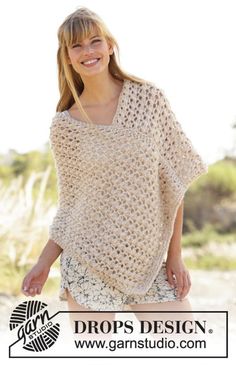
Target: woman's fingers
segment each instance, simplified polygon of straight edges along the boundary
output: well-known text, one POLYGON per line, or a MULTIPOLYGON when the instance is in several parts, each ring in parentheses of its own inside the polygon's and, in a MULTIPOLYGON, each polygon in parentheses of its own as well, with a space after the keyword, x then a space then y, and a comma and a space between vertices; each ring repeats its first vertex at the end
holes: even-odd
POLYGON ((30 296, 35 297, 33 296, 37 295, 41 293, 41 286, 39 285, 34 285, 30 287, 26 292, 28 296, 30 296))
POLYGON ((42 286, 39 284, 36 289, 36 294, 40 295, 41 294, 42 286))
POLYGON ((187 272, 186 275, 186 282, 187 280, 186 289, 187 287, 186 291, 185 296, 187 295, 190 289, 191 285, 191 281, 189 272, 187 272))
POLYGON ((45 282, 48 276, 50 268, 45 264, 40 261, 26 274, 23 280, 21 289, 23 294, 27 296, 31 296, 40 295, 45 282))
POLYGON ((169 283, 172 287, 176 286, 176 283, 171 270, 170 269, 166 269, 167 279, 169 283))
POLYGON ((177 295, 179 299, 181 299, 181 295, 183 287, 183 279, 181 274, 179 273, 177 274, 175 274, 176 279, 177 295))
POLYGON ((33 282, 33 278, 31 278, 30 276, 24 280, 22 286, 22 290, 23 294, 27 296, 32 296, 33 298, 36 294, 37 295, 41 294, 42 286, 40 283, 33 282))
POLYGON ((191 283, 191 281, 189 275, 187 271, 185 271, 178 275, 177 276, 177 284, 178 296, 181 301, 185 296, 186 296, 190 289, 191 283))
POLYGON ((173 277, 173 273, 169 270, 168 272, 167 270, 167 275, 168 281, 173 288, 174 286, 177 290, 177 294, 178 298, 181 298, 185 284, 184 278, 180 272, 178 273, 176 272, 173 277))
POLYGON ((191 285, 190 275, 183 262, 182 259, 178 259, 171 257, 169 257, 166 263, 166 267, 167 277, 168 282, 173 286, 173 278, 174 280, 174 285, 176 289, 178 299, 181 300, 187 295, 190 289, 191 285))
POLYGON ((23 294, 27 295, 27 296, 29 295, 29 291, 31 279, 32 278, 28 275, 23 281, 22 286, 22 290, 23 294))

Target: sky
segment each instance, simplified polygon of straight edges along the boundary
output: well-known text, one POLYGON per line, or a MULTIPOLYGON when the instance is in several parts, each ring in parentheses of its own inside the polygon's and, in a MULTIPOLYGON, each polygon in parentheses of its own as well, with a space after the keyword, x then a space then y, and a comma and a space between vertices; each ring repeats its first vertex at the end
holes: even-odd
POLYGON ((1 82, 0 153, 6 153, 10 148, 22 153, 35 149, 42 149, 49 138, 49 129, 59 98, 56 55, 58 43, 57 38, 57 30, 67 16, 81 6, 85 6, 98 13, 103 19, 119 43, 121 65, 126 71, 153 82, 163 89, 178 120, 195 147, 207 163, 212 163, 221 158, 236 145, 236 129, 231 128, 236 121, 236 49, 235 45, 236 23, 235 18, 236 2, 232 0, 132 0, 128 1, 88 0, 81 1, 67 0, 20 0, 5 0, 0 3, 1 65, 0 70, 1 82))

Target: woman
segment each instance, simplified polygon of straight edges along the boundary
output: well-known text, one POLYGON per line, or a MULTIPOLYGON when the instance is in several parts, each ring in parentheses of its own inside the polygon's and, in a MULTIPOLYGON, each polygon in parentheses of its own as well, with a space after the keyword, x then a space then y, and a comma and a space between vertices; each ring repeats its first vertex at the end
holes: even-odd
MULTIPOLYGON (((61 254, 61 299, 67 299, 69 311, 94 311, 124 310, 128 304, 131 310, 153 311, 192 310, 187 296, 191 285, 190 275, 181 257, 181 239, 183 216, 184 194, 191 183, 202 174, 207 173, 207 168, 176 120, 163 91, 152 83, 129 74, 122 70, 117 61, 118 44, 99 16, 83 6, 68 16, 58 30, 59 46, 57 57, 58 61, 60 98, 51 128, 50 139, 59 181, 59 207, 49 231, 49 239, 36 264, 25 277, 22 284, 22 290, 25 295, 33 296, 40 294, 53 263, 61 254)), ((136 313, 137 319, 150 318, 154 314, 136 313)), ((115 317, 115 313, 106 313, 105 318, 111 320, 115 317)), ((100 320, 103 316, 94 314, 87 317, 100 320)), ((171 314, 163 314, 167 319, 171 314)))

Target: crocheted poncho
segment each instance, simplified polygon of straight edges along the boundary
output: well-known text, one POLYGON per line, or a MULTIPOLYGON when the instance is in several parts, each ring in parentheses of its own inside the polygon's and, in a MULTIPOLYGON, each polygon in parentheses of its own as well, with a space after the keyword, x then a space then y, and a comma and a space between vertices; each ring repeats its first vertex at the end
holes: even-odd
POLYGON ((172 236, 177 210, 190 184, 201 175, 208 171, 208 167, 203 161, 182 129, 174 114, 162 89, 158 88, 154 83, 147 81, 143 84, 125 79, 120 95, 116 112, 111 125, 97 125, 91 128, 88 123, 72 118, 68 111, 56 112, 50 127, 50 144, 57 173, 59 202, 56 214, 49 228, 49 238, 55 241, 64 250, 84 264, 108 284, 127 294, 145 294, 151 286, 160 269, 172 236), (98 129, 105 138, 101 138, 97 131, 98 129))

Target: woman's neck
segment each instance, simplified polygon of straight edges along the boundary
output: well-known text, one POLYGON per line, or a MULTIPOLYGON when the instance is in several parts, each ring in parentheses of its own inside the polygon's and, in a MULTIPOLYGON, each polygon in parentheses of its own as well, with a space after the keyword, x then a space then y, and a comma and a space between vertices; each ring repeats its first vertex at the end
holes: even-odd
POLYGON ((84 86, 84 90, 80 96, 81 103, 87 107, 91 106, 106 105, 110 103, 114 99, 116 99, 120 92, 122 87, 122 82, 115 79, 110 75, 99 74, 93 77, 88 77, 90 78, 83 79, 84 86))

